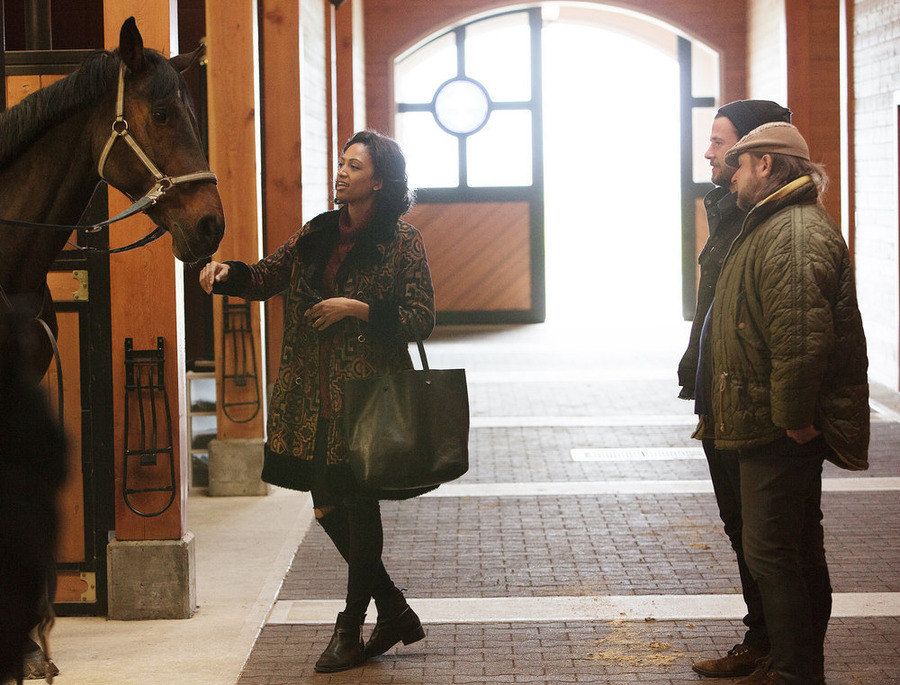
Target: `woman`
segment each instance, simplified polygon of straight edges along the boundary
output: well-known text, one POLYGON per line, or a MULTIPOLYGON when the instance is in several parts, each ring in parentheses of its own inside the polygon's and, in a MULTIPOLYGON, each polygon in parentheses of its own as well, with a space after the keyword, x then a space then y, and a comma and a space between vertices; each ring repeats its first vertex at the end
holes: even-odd
MULTIPOLYGON (((240 262, 209 263, 199 276, 205 291, 262 300, 286 290, 287 306, 280 367, 270 403, 263 480, 284 487, 311 492, 316 518, 348 564, 347 604, 337 618, 333 638, 315 665, 316 672, 334 672, 352 668, 400 643, 409 644, 425 637, 421 623, 381 563, 383 536, 379 500, 398 496, 360 489, 349 469, 342 423, 343 384, 347 379, 378 375, 413 367, 406 343, 429 336, 434 326, 433 287, 422 239, 417 230, 400 219, 414 203, 407 182, 405 158, 394 140, 366 130, 351 137, 341 153, 334 185, 334 199, 341 209, 324 213, 311 220, 270 256, 251 266, 240 262), (366 645, 362 641, 362 626, 371 597, 378 612, 375 628, 366 645)), ((402 492, 402 499, 423 492, 402 492)))

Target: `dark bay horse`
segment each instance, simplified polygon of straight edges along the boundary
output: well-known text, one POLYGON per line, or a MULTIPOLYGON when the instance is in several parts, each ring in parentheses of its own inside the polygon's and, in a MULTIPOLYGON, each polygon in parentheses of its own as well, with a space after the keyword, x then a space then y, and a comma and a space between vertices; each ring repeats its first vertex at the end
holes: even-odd
MULTIPOLYGON (((167 59, 157 52, 143 47, 143 40, 132 17, 122 25, 118 50, 93 52, 75 73, 35 93, 0 115, 0 220, 71 226, 79 220, 101 178, 127 195, 160 227, 172 235, 172 252, 181 261, 194 262, 214 253, 224 233, 224 215, 220 197, 200 144, 196 122, 181 72, 197 58, 200 51, 167 59)), ((45 561, 52 557, 56 519, 52 501, 61 478, 56 473, 51 483, 48 436, 54 435, 48 416, 27 402, 24 389, 45 373, 53 352, 43 326, 33 325, 36 335, 15 350, 33 350, 27 363, 4 344, 0 349, 0 390, 18 414, 4 410, 0 428, 0 467, 5 485, 24 495, 17 499, 3 496, 3 506, 24 505, 3 511, 4 522, 13 526, 0 527, 0 560, 24 559, 23 564, 0 566, 4 580, 14 577, 23 601, 3 604, 0 625, 4 645, 16 650, 29 643, 26 628, 40 623, 42 641, 53 621, 46 590, 42 605, 35 607, 33 596, 54 573, 45 561), (47 531, 41 539, 27 535, 27 529, 47 531), (15 372, 29 366, 28 379, 19 379, 15 372)), ((0 223, 0 324, 9 316, 41 319, 55 337, 58 331, 46 278, 51 265, 66 243, 72 231, 0 223)), ((51 680, 50 662, 39 663, 41 672, 9 671, 10 659, 21 665, 21 659, 4 651, 1 677, 43 676, 45 664, 51 680)), ((3 593, 15 593, 17 588, 5 587, 3 593)))
MULTIPOLYGON (((156 51, 147 49, 132 17, 122 25, 118 50, 93 52, 75 73, 34 93, 0 115, 0 219, 66 225, 77 223, 101 178, 130 197, 141 198, 152 188, 158 197, 145 213, 161 228, 172 234, 172 253, 181 261, 194 262, 214 253, 224 233, 224 213, 215 182, 200 144, 196 122, 181 72, 195 60, 200 51, 167 59, 156 51)), ((14 300, 31 299, 34 310, 56 335, 56 323, 46 283, 47 272, 67 241, 69 233, 0 224, 0 308, 14 300)), ((50 362, 49 345, 35 362, 37 374, 42 375, 50 362)))

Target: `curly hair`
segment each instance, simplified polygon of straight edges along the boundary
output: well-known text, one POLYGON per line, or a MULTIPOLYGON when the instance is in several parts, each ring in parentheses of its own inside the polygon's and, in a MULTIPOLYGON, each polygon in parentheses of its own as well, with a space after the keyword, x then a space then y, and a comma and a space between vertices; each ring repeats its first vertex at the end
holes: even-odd
POLYGON ((363 130, 353 135, 342 148, 343 153, 352 145, 358 143, 365 145, 372 160, 375 178, 381 180, 383 186, 377 193, 375 212, 375 218, 377 222, 394 223, 411 209, 415 202, 415 195, 408 185, 405 156, 396 141, 391 138, 370 130, 363 130))

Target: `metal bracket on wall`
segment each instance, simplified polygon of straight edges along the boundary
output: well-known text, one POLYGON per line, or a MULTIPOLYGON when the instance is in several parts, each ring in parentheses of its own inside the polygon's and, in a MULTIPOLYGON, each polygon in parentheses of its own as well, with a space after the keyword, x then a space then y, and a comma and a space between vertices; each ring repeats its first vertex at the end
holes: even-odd
POLYGON ((123 495, 125 503, 132 512, 143 517, 156 517, 166 511, 174 501, 176 493, 176 480, 171 417, 164 379, 164 338, 158 337, 156 350, 134 350, 132 338, 125 338, 125 360, 126 374, 123 485, 123 495), (137 488, 131 486, 132 471, 129 463, 137 458, 139 467, 156 467, 160 455, 169 458, 168 483, 152 487, 137 488), (168 501, 162 508, 152 512, 141 511, 132 502, 132 495, 158 492, 170 494, 168 501), (130 432, 133 421, 139 428, 136 441, 130 432), (135 416, 132 404, 137 409, 135 416), (137 445, 132 447, 133 440, 137 445))
POLYGON ((232 302, 230 297, 224 296, 223 311, 222 349, 223 353, 222 386, 222 411, 228 419, 236 423, 245 423, 251 421, 260 411, 261 401, 256 359, 255 346, 251 324, 251 310, 250 303, 246 301, 232 302), (243 389, 252 384, 251 400, 228 401, 229 389, 243 389), (242 418, 237 418, 229 411, 238 407, 244 407, 250 414, 242 418))

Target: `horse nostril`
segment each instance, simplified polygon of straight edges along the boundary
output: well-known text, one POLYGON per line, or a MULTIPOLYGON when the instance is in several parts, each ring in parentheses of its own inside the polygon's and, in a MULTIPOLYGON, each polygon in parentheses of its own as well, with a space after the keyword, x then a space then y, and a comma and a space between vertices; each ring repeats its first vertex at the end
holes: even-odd
POLYGON ((197 234, 211 241, 219 242, 224 232, 224 224, 215 215, 209 214, 202 217, 199 221, 197 227, 197 234))

